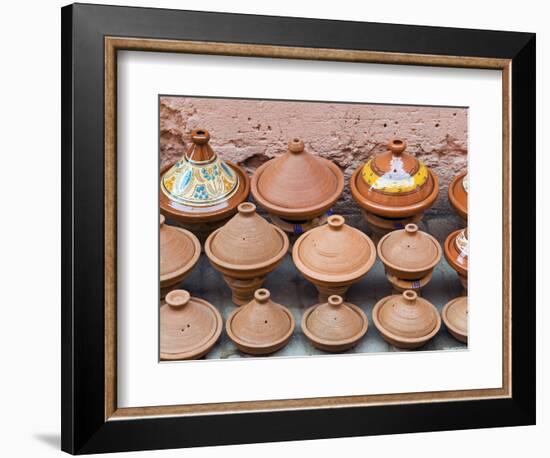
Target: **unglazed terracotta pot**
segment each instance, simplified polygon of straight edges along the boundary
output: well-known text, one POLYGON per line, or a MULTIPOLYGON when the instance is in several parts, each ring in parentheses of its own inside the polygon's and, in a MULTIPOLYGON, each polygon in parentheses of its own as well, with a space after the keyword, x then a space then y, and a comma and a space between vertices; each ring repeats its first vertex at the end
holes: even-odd
POLYGON ((468 177, 467 172, 462 172, 453 179, 448 188, 448 196, 450 204, 459 215, 463 219, 467 222, 468 212, 468 177))
POLYGON ((278 266, 289 249, 289 241, 284 231, 269 223, 256 213, 256 206, 250 202, 246 202, 239 205, 237 214, 222 227, 211 234, 205 242, 205 252, 213 267, 223 274, 225 280, 231 289, 233 302, 238 305, 244 305, 252 299, 254 291, 262 286, 266 275, 278 266))
POLYGON ((317 287, 319 294, 319 302, 325 303, 329 296, 334 294, 344 297, 348 288, 366 274, 374 264, 376 257, 376 250, 374 244, 368 236, 359 230, 345 224, 344 218, 339 215, 333 215, 328 218, 328 224, 311 230, 302 235, 294 244, 292 255, 294 263, 303 276, 317 287))
POLYGON ((468 287, 468 283, 467 279, 468 275, 468 247, 467 228, 465 229, 460 229, 453 232, 445 239, 444 250, 445 257, 450 266, 457 272, 462 285, 466 291, 468 287))
POLYGON ((397 230, 389 233, 380 240, 377 247, 378 255, 385 267, 388 279, 398 292, 402 292, 408 289, 413 289, 418 293, 422 287, 426 285, 431 278, 433 270, 441 258, 442 250, 437 240, 426 232, 420 231, 415 224, 409 224, 402 230, 397 230))
POLYGON ((322 218, 342 193, 344 185, 344 175, 337 165, 326 159, 311 154, 304 149, 304 142, 297 137, 288 142, 288 151, 284 154, 265 163, 256 170, 252 178, 251 189, 254 198, 260 206, 273 216, 272 221, 288 233, 294 234, 298 231, 303 232, 324 223, 327 219, 322 218))
POLYGON ((174 290, 167 294, 165 304, 160 307, 160 356, 162 360, 184 360, 200 358, 210 351, 220 337, 223 326, 223 321, 221 315, 213 305, 204 300, 193 297, 185 290, 174 290))
POLYGON ((301 323, 301 327, 304 334, 311 343, 315 347, 328 352, 339 352, 347 350, 356 345, 364 336, 367 332, 368 328, 368 320, 366 315, 358 306, 343 301, 342 297, 335 295, 331 295, 326 303, 318 304, 309 308, 304 312, 301 323))
POLYGON ((452 300, 445 305, 441 313, 442 319, 451 335, 460 342, 467 343, 468 341, 468 298, 464 296, 452 300))
POLYGON ((236 213, 237 206, 248 198, 250 187, 249 178, 244 170, 238 166, 227 161, 221 160, 209 145, 210 136, 207 130, 198 129, 191 132, 191 146, 181 159, 173 165, 165 168, 161 171, 160 188, 160 204, 161 212, 170 220, 192 231, 203 241, 210 232, 221 225, 236 213))
POLYGON ((254 355, 261 355, 273 353, 284 347, 291 337, 294 330, 295 324, 292 314, 286 307, 272 301, 268 290, 263 288, 255 291, 253 299, 245 305, 233 311, 226 322, 226 331, 229 337, 237 346, 243 352, 254 355))
POLYGON ((190 272, 199 260, 201 249, 198 239, 190 232, 181 228, 166 225, 164 216, 160 214, 160 277, 161 299, 172 289, 176 288, 181 282, 190 272))
POLYGON ((394 295, 383 298, 373 307, 373 321, 375 326, 387 342, 398 348, 409 349, 418 348, 426 343, 437 334, 441 325, 441 319, 436 307, 425 299, 421 298, 412 290, 407 290, 401 295, 394 295))
POLYGON ((354 172, 350 181, 350 188, 354 199, 367 215, 372 213, 376 218, 365 218, 377 236, 383 234, 412 222, 418 222, 423 212, 434 204, 439 191, 437 176, 421 162, 409 154, 405 152, 406 144, 405 140, 395 139, 388 144, 388 151, 373 158, 354 172))

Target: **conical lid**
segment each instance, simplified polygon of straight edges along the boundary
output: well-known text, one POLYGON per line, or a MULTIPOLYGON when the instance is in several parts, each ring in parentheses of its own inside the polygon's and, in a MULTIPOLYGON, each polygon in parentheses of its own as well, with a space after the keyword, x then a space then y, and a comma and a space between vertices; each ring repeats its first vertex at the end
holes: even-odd
POLYGON ((457 230, 451 233, 447 238, 444 245, 444 251, 446 260, 451 266, 455 270, 462 276, 467 276, 468 266, 468 254, 469 250, 468 245, 468 235, 467 228, 461 230, 457 230))
POLYGON ((256 213, 256 206, 249 202, 238 205, 238 213, 221 228, 210 235, 205 246, 206 255, 216 263, 224 263, 238 268, 240 266, 245 267, 262 264, 283 256, 288 249, 288 238, 284 233, 256 213))
POLYGON ((161 359, 192 359, 201 357, 211 349, 221 335, 223 324, 221 316, 214 306, 204 300, 189 296, 189 292, 182 290, 175 290, 167 294, 165 303, 160 310, 160 347, 161 359))
POLYGON ((328 302, 314 306, 303 315, 302 328, 307 337, 311 340, 326 345, 340 345, 346 342, 354 342, 358 340, 366 333, 368 325, 368 319, 362 310, 356 306, 343 301, 342 297, 335 295, 328 297, 328 302))
POLYGON ((239 175, 229 166, 217 156, 208 144, 210 137, 209 133, 203 129, 193 130, 191 136, 192 144, 184 156, 165 173, 161 180, 161 190, 173 201, 191 207, 207 207, 217 205, 222 201, 227 200, 236 192, 239 186, 239 175))
POLYGON ((469 184, 467 172, 463 172, 455 177, 449 186, 448 190, 448 194, 449 200, 452 206, 455 210, 463 219, 467 219, 468 207, 468 192, 469 184))
POLYGON ((195 265, 199 258, 201 249, 198 239, 190 232, 186 230, 165 224, 165 219, 163 215, 160 215, 160 278, 161 284, 171 283, 171 280, 175 281, 179 278, 183 276, 195 265))
POLYGON ((304 149, 304 142, 300 139, 296 138, 289 141, 287 152, 278 158, 269 161, 257 169, 252 179, 252 193, 259 204, 271 213, 285 217, 299 216, 305 219, 324 213, 337 200, 343 189, 344 179, 342 171, 334 164, 327 160, 311 154, 304 149))
POLYGON ((373 312, 373 318, 377 327, 381 332, 391 336, 396 340, 408 340, 423 339, 437 332, 440 326, 440 318, 437 309, 429 302, 425 299, 418 297, 416 292, 408 290, 401 295, 393 295, 378 303, 373 312))
POLYGON ((376 258, 376 250, 374 244, 368 236, 359 230, 345 224, 344 216, 333 215, 328 218, 327 224, 304 233, 294 244, 292 256, 296 267, 304 274, 317 280, 335 282, 356 279, 367 273, 373 265, 376 258))
POLYGON ((283 306, 274 302, 270 298, 270 292, 266 289, 262 288, 255 291, 253 300, 247 304, 237 309, 230 317, 227 322, 226 328, 229 336, 232 340, 241 345, 246 347, 261 348, 272 348, 285 341, 290 337, 294 329, 294 320, 289 310, 283 306))
POLYGON ((468 322, 468 298, 464 296, 452 300, 446 304, 442 311, 442 316, 443 320, 453 335, 463 341, 467 338, 468 322))
POLYGON ((393 271, 399 278, 399 273, 422 274, 434 268, 441 258, 442 250, 437 240, 432 236, 424 232, 419 230, 415 224, 407 224, 403 230, 392 231, 383 237, 380 241, 377 248, 379 257, 386 267, 393 271))
POLYGON ((353 174, 350 184, 352 195, 359 205, 368 211, 383 217, 407 217, 421 212, 433 205, 438 193, 438 183, 435 174, 431 171, 420 161, 406 152, 406 141, 398 139, 394 139, 388 145, 388 150, 370 160, 353 174))

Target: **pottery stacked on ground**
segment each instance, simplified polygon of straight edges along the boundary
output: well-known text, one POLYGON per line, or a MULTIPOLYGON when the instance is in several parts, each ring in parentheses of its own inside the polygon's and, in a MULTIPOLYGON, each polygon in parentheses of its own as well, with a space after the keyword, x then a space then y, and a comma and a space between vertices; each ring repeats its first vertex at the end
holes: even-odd
POLYGON ((270 218, 273 223, 295 238, 301 234, 326 222, 327 217, 332 206, 342 193, 344 185, 344 175, 337 165, 328 160, 312 154, 305 150, 304 143, 301 139, 295 138, 288 142, 288 151, 282 155, 265 163, 256 170, 251 181, 251 191, 257 203, 268 212, 270 218))
POLYGON ((203 242, 209 234, 215 229, 222 226, 236 211, 238 205, 247 199, 250 188, 250 184, 248 176, 244 170, 235 164, 221 160, 209 145, 210 136, 207 130, 198 129, 191 132, 191 146, 178 162, 172 166, 162 170, 160 184, 160 205, 161 211, 168 219, 185 228, 190 230, 203 242))
POLYGON ((282 261, 289 248, 289 240, 284 231, 268 222, 256 213, 256 206, 248 201, 238 206, 238 213, 222 227, 216 230, 207 238, 204 248, 206 254, 214 268, 223 274, 224 279, 232 291, 232 301, 238 305, 243 305, 252 300, 254 291, 261 287, 267 274, 274 270, 282 261))
POLYGON ((413 156, 406 152, 406 141, 397 139, 390 142, 386 152, 378 155, 356 170, 353 174, 350 181, 350 187, 353 198, 361 208, 366 220, 373 232, 373 237, 376 241, 392 230, 400 229, 410 223, 418 223, 421 219, 424 211, 433 205, 438 195, 438 179, 434 172, 413 156))

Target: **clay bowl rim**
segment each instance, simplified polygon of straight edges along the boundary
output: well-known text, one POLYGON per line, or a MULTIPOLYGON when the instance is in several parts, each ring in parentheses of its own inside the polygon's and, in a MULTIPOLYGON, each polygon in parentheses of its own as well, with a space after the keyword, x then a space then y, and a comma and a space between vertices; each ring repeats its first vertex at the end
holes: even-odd
MULTIPOLYGON (((268 344, 258 345, 246 342, 237 337, 233 331, 231 325, 236 315, 244 309, 246 305, 238 307, 234 310, 231 313, 228 317, 225 324, 226 333, 231 341, 240 348, 252 349, 253 352, 259 350, 264 350, 268 353, 274 352, 285 346, 292 336, 295 330, 295 321, 291 311, 286 307, 281 304, 271 301, 275 306, 280 308, 290 319, 290 327, 286 334, 281 338, 268 344), (272 347, 274 350, 268 352, 272 347)), ((248 353, 245 350, 244 353, 248 353)))
POLYGON ((456 302, 465 298, 468 302, 468 296, 459 296, 446 303, 441 312, 441 317, 445 325, 453 336, 460 336, 463 340, 456 338, 462 342, 467 343, 468 335, 467 331, 465 333, 457 328, 448 321, 447 313, 450 307, 456 302))
POLYGON ((426 286, 432 279, 433 275, 433 271, 429 271, 427 275, 417 280, 412 280, 402 279, 389 272, 386 272, 386 277, 388 281, 393 287, 403 289, 403 293, 406 290, 413 290, 415 291, 420 290, 426 286), (417 289, 409 285, 402 284, 401 282, 404 282, 408 284, 412 283, 414 281, 418 281, 420 285, 417 289))
POLYGON ((311 219, 321 215, 327 211, 340 197, 344 189, 345 183, 344 175, 338 166, 329 160, 319 156, 314 156, 319 160, 324 161, 329 169, 333 174, 336 179, 336 184, 337 188, 334 196, 328 198, 316 205, 303 208, 292 209, 284 207, 271 203, 267 198, 263 196, 258 188, 258 182, 261 176, 272 160, 276 160, 277 158, 270 160, 258 167, 252 176, 251 181, 251 193, 259 205, 261 207, 268 212, 283 218, 292 220, 307 219, 311 219))
POLYGON ((468 217, 468 200, 466 201, 466 205, 464 208, 458 201, 458 200, 454 194, 455 187, 462 184, 463 178, 467 175, 468 171, 466 170, 455 176, 451 182, 448 187, 448 198, 450 203, 453 208, 459 215, 463 219, 467 221, 468 217))
MULTIPOLYGON (((424 231, 418 230, 418 232, 426 235, 429 239, 437 248, 437 254, 436 259, 422 268, 412 269, 402 268, 388 261, 382 254, 381 246, 389 237, 398 232, 406 231, 406 229, 399 229, 401 230, 392 231, 382 237, 379 241, 376 248, 377 250, 377 254, 384 266, 393 272, 395 277, 399 278, 399 276, 394 274, 397 272, 403 272, 407 274, 424 273, 431 273, 441 260, 442 254, 442 249, 440 244, 435 237, 424 231)), ((423 278, 426 275, 422 275, 423 278)))
MULTIPOLYGON (((160 188, 161 185, 159 181, 159 205, 162 213, 171 219, 187 224, 207 223, 221 220, 236 213, 238 205, 246 201, 250 193, 250 178, 244 169, 240 166, 230 161, 224 160, 224 162, 234 170, 240 177, 243 184, 241 189, 240 183, 236 192, 228 200, 220 202, 212 206, 215 207, 234 199, 234 204, 224 206, 212 212, 202 211, 193 211, 189 212, 177 209, 163 204, 163 200, 170 201, 169 197, 164 194, 160 188)), ((165 172, 178 161, 174 161, 160 170, 160 180, 165 172)), ((174 201, 175 204, 183 206, 185 205, 174 201)), ((199 207, 202 209, 207 209, 210 207, 199 207)))
POLYGON ((303 313, 301 321, 301 327, 302 331, 307 338, 307 339, 311 341, 313 345, 318 344, 328 348, 333 347, 352 346, 359 342, 366 334, 369 327, 368 318, 365 312, 357 305, 344 301, 342 305, 346 305, 348 306, 363 319, 363 325, 359 333, 352 337, 346 339, 335 341, 337 340, 325 340, 318 337, 309 330, 306 325, 308 319, 312 312, 319 306, 325 304, 323 303, 316 304, 307 308, 303 313))
MULTIPOLYGON (((199 260, 202 248, 200 242, 196 236, 191 232, 183 228, 175 226, 169 225, 169 227, 177 230, 183 233, 189 237, 193 243, 195 251, 192 257, 188 263, 176 271, 176 274, 172 274, 168 278, 167 275, 159 275, 161 287, 168 287, 181 281, 195 266, 199 260)), ((160 263, 160 253, 159 255, 159 265, 160 263)))
POLYGON ((360 193, 357 187, 356 182, 364 165, 363 163, 353 172, 349 183, 352 196, 355 202, 366 211, 385 218, 403 218, 410 217, 423 212, 432 206, 437 199, 439 192, 439 184, 437 175, 430 169, 427 170, 433 180, 434 186, 431 193, 423 200, 417 203, 405 206, 397 207, 392 207, 374 203, 370 201, 360 193))
MULTIPOLYGON (((199 359, 210 351, 215 345, 219 339, 223 330, 223 319, 220 313, 214 305, 203 299, 192 296, 189 299, 194 301, 199 302, 208 308, 213 314, 216 320, 216 329, 210 339, 194 351, 190 351, 178 353, 164 353, 160 351, 160 342, 159 345, 159 356, 161 361, 173 361, 184 360, 199 359)), ((164 303, 161 307, 169 307, 168 303, 164 303)), ((159 316, 160 318, 160 311, 159 316)))
POLYGON ((204 251, 209 260, 215 265, 229 272, 241 273, 265 269, 278 264, 284 257, 288 251, 290 244, 288 237, 284 231, 276 226, 272 225, 283 241, 283 245, 280 252, 275 255, 274 257, 263 262, 244 266, 228 263, 217 258, 212 251, 210 246, 215 237, 220 230, 223 229, 223 226, 217 229, 209 235, 204 244, 204 251))
POLYGON ((356 231, 366 240, 369 245, 371 252, 369 259, 364 263, 362 268, 350 273, 346 274, 333 275, 329 274, 323 274, 309 268, 302 262, 298 254, 301 245, 305 239, 317 230, 324 229, 325 225, 323 225, 310 230, 302 234, 294 243, 292 251, 292 259, 295 266, 299 272, 315 281, 331 284, 344 283, 352 283, 367 274, 372 268, 377 258, 376 247, 371 239, 364 233, 358 229, 348 225, 351 229, 356 231))
POLYGON ((458 274, 462 276, 467 277, 468 273, 468 269, 461 266, 457 263, 452 258, 449 253, 450 253, 450 246, 463 229, 459 229, 450 233, 445 240, 444 245, 444 254, 445 258, 448 263, 458 274))
POLYGON ((372 319, 375 326, 382 336, 399 343, 406 345, 418 345, 418 347, 422 346, 434 337, 439 331, 441 327, 441 322, 442 322, 440 314, 436 307, 432 303, 418 296, 416 300, 422 300, 428 303, 432 307, 435 312, 437 323, 433 330, 425 336, 414 338, 408 338, 396 335, 386 330, 381 324, 378 318, 378 315, 382 307, 387 301, 393 297, 400 297, 401 294, 385 296, 377 302, 373 308, 372 313, 372 319))

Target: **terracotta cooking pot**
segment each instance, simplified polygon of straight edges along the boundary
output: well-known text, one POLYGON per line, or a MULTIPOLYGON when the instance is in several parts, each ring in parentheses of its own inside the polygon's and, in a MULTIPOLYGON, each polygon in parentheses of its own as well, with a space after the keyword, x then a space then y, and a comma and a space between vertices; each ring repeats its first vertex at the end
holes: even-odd
POLYGON ((308 339, 315 347, 328 352, 339 352, 347 350, 356 345, 364 336, 367 332, 368 328, 368 320, 366 315, 358 306, 343 301, 342 297, 335 295, 331 295, 326 303, 318 304, 309 308, 304 312, 301 323, 301 327, 303 332, 308 339))
POLYGON ((246 202, 239 205, 237 214, 222 227, 211 234, 205 242, 205 252, 213 267, 223 274, 225 280, 231 289, 233 302, 238 305, 244 305, 252 299, 254 291, 262 285, 267 274, 275 269, 282 261, 289 247, 289 240, 284 232, 261 217, 256 212, 256 206, 250 202, 246 202))
POLYGON ((270 292, 263 288, 255 291, 253 299, 247 304, 233 311, 226 322, 226 331, 229 337, 237 346, 243 352, 254 355, 262 355, 276 352, 287 344, 294 330, 295 324, 292 314, 287 308, 270 300, 270 292))
POLYGON ((466 343, 468 342, 468 298, 464 296, 452 300, 445 305, 441 313, 442 319, 446 326, 449 332, 453 337, 461 342, 466 343))
POLYGON ((462 172, 453 179, 448 188, 448 197, 451 205, 461 218, 467 221, 468 215, 468 176, 467 172, 462 172))
POLYGON ((328 296, 335 294, 343 297, 348 288, 366 274, 374 264, 376 257, 376 248, 368 236, 359 230, 345 224, 344 218, 339 215, 333 215, 328 218, 328 224, 311 230, 303 234, 294 244, 292 255, 296 267, 306 279, 312 282, 317 288, 319 292, 319 300, 322 304, 327 301, 328 296))
POLYGON ((394 295, 383 298, 375 305, 372 314, 374 324, 385 340, 396 347, 406 349, 412 349, 422 346, 437 334, 441 325, 441 318, 435 306, 426 300, 417 296, 414 291, 409 290, 400 295, 394 295))
POLYGON ((198 239, 190 232, 184 229, 170 226, 166 224, 164 216, 160 214, 160 277, 161 299, 172 289, 178 286, 181 282, 190 272, 199 260, 201 249, 198 239))
POLYGON ((160 309, 160 354, 161 360, 184 360, 200 358, 210 351, 220 337, 223 326, 223 321, 221 315, 213 305, 204 300, 193 297, 185 290, 174 290, 167 294, 165 303, 160 309))
POLYGON ((468 283, 467 279, 468 275, 468 247, 467 229, 460 229, 453 232, 445 239, 444 250, 445 257, 450 266, 456 271, 465 290, 468 288, 468 283))

